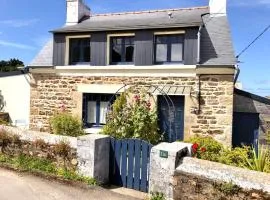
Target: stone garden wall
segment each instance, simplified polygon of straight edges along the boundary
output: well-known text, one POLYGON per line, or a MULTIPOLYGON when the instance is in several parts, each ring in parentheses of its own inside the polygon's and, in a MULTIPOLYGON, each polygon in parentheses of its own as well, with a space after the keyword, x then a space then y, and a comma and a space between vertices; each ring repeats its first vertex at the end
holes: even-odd
POLYGON ((200 200, 198 199, 210 200, 214 199, 235 200, 270 199, 270 175, 268 174, 229 166, 217 163, 191 158, 186 157, 182 162, 182 164, 177 168, 174 176, 173 177, 174 199, 177 200, 200 200))
POLYGON ((54 161, 58 167, 66 167, 75 170, 81 175, 94 178, 100 183, 108 183, 109 179, 109 173, 110 137, 103 135, 94 134, 82 136, 77 138, 57 135, 41 132, 25 130, 8 126, 0 126, 0 151, 5 154, 13 156, 22 154, 30 156, 48 159, 54 161), (8 141, 6 135, 2 134, 4 130, 8 136, 8 141))
POLYGON ((9 138, 0 138, 1 145, 0 146, 1 152, 2 152, 8 155, 15 156, 22 155, 20 154, 31 156, 48 159, 54 161, 57 166, 62 167, 66 167, 70 169, 76 169, 78 164, 77 157, 77 138, 68 137, 48 134, 49 133, 41 133, 39 132, 22 130, 17 128, 6 126, 2 126, 0 129, 4 129, 8 137, 9 138))
POLYGON ((233 75, 203 75, 195 77, 184 78, 174 77, 159 77, 106 77, 58 76, 54 74, 33 74, 34 83, 31 88, 31 93, 30 126, 31 130, 36 130, 49 131, 49 119, 55 112, 59 111, 61 105, 65 104, 67 110, 80 117, 82 117, 82 93, 78 91, 78 85, 97 84, 113 84, 117 85, 122 84, 132 85, 137 84, 142 85, 146 84, 161 85, 166 85, 185 86, 192 89, 190 95, 185 95, 185 108, 184 127, 185 139, 195 134, 211 135, 221 142, 226 145, 231 145, 232 135, 233 84, 233 75), (201 98, 198 97, 200 87, 201 94, 201 98), (201 106, 198 105, 199 98, 201 106))
POLYGON ((222 164, 189 157, 191 150, 191 144, 176 142, 173 143, 162 143, 152 148, 150 159, 150 179, 149 192, 156 193, 160 193, 164 194, 167 200, 230 200, 249 200, 254 199, 259 200, 266 200, 270 199, 270 174, 230 166, 222 164), (161 156, 160 151, 167 152, 167 157, 161 156))

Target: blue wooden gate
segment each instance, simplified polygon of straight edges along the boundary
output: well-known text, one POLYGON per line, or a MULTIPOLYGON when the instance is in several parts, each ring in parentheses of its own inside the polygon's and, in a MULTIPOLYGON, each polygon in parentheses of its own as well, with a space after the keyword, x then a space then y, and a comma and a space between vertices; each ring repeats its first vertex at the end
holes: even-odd
POLYGON ((118 140, 111 138, 110 162, 110 180, 111 184, 132 189, 138 190, 144 192, 148 192, 149 174, 149 169, 150 153, 152 145, 144 141, 136 139, 128 139, 118 140))

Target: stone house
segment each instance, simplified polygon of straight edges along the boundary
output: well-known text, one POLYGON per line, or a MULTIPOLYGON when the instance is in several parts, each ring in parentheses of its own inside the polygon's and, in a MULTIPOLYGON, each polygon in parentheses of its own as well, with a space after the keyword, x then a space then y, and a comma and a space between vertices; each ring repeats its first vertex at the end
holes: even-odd
POLYGON ((52 31, 53 39, 47 43, 29 66, 29 71, 31 75, 30 125, 31 129, 49 130, 48 120, 64 103, 68 110, 82 119, 86 127, 93 131, 95 127, 99 127, 106 123, 106 109, 115 94, 122 92, 126 87, 137 85, 143 86, 156 97, 159 116, 160 129, 168 134, 171 141, 178 139, 185 139, 196 134, 210 135, 229 147, 232 143, 234 82, 236 71, 236 61, 226 11, 226 0, 211 0, 209 6, 162 10, 157 10, 102 14, 92 14, 90 10, 82 0, 67 0, 67 12, 66 25, 52 31))

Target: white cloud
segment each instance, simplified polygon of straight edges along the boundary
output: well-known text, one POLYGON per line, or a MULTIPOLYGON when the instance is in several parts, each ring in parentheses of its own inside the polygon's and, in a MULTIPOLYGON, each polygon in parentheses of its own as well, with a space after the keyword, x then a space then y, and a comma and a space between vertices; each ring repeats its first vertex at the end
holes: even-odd
POLYGON ((12 47, 14 48, 28 50, 34 50, 35 48, 31 46, 19 43, 12 42, 1 40, 0 41, 0 46, 12 47))
POLYGON ((29 26, 34 24, 38 22, 40 20, 38 19, 30 19, 26 20, 0 20, 0 24, 8 26, 17 28, 29 26))

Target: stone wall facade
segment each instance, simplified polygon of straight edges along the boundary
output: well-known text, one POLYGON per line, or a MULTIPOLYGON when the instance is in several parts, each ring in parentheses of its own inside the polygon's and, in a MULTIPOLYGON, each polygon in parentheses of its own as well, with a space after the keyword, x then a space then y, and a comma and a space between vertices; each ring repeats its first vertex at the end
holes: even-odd
POLYGON ((30 129, 47 131, 50 129, 49 124, 49 118, 60 109, 62 104, 66 105, 67 110, 82 118, 82 102, 83 94, 77 90, 78 85, 87 84, 121 84, 132 85, 136 84, 141 85, 149 84, 156 85, 170 85, 185 86, 191 88, 191 95, 185 95, 185 104, 184 131, 185 139, 195 134, 211 135, 226 145, 231 146, 232 130, 233 84, 233 75, 202 75, 194 77, 162 77, 158 78, 154 77, 96 77, 74 76, 63 76, 52 74, 37 74, 33 74, 33 83, 31 89, 30 129))

